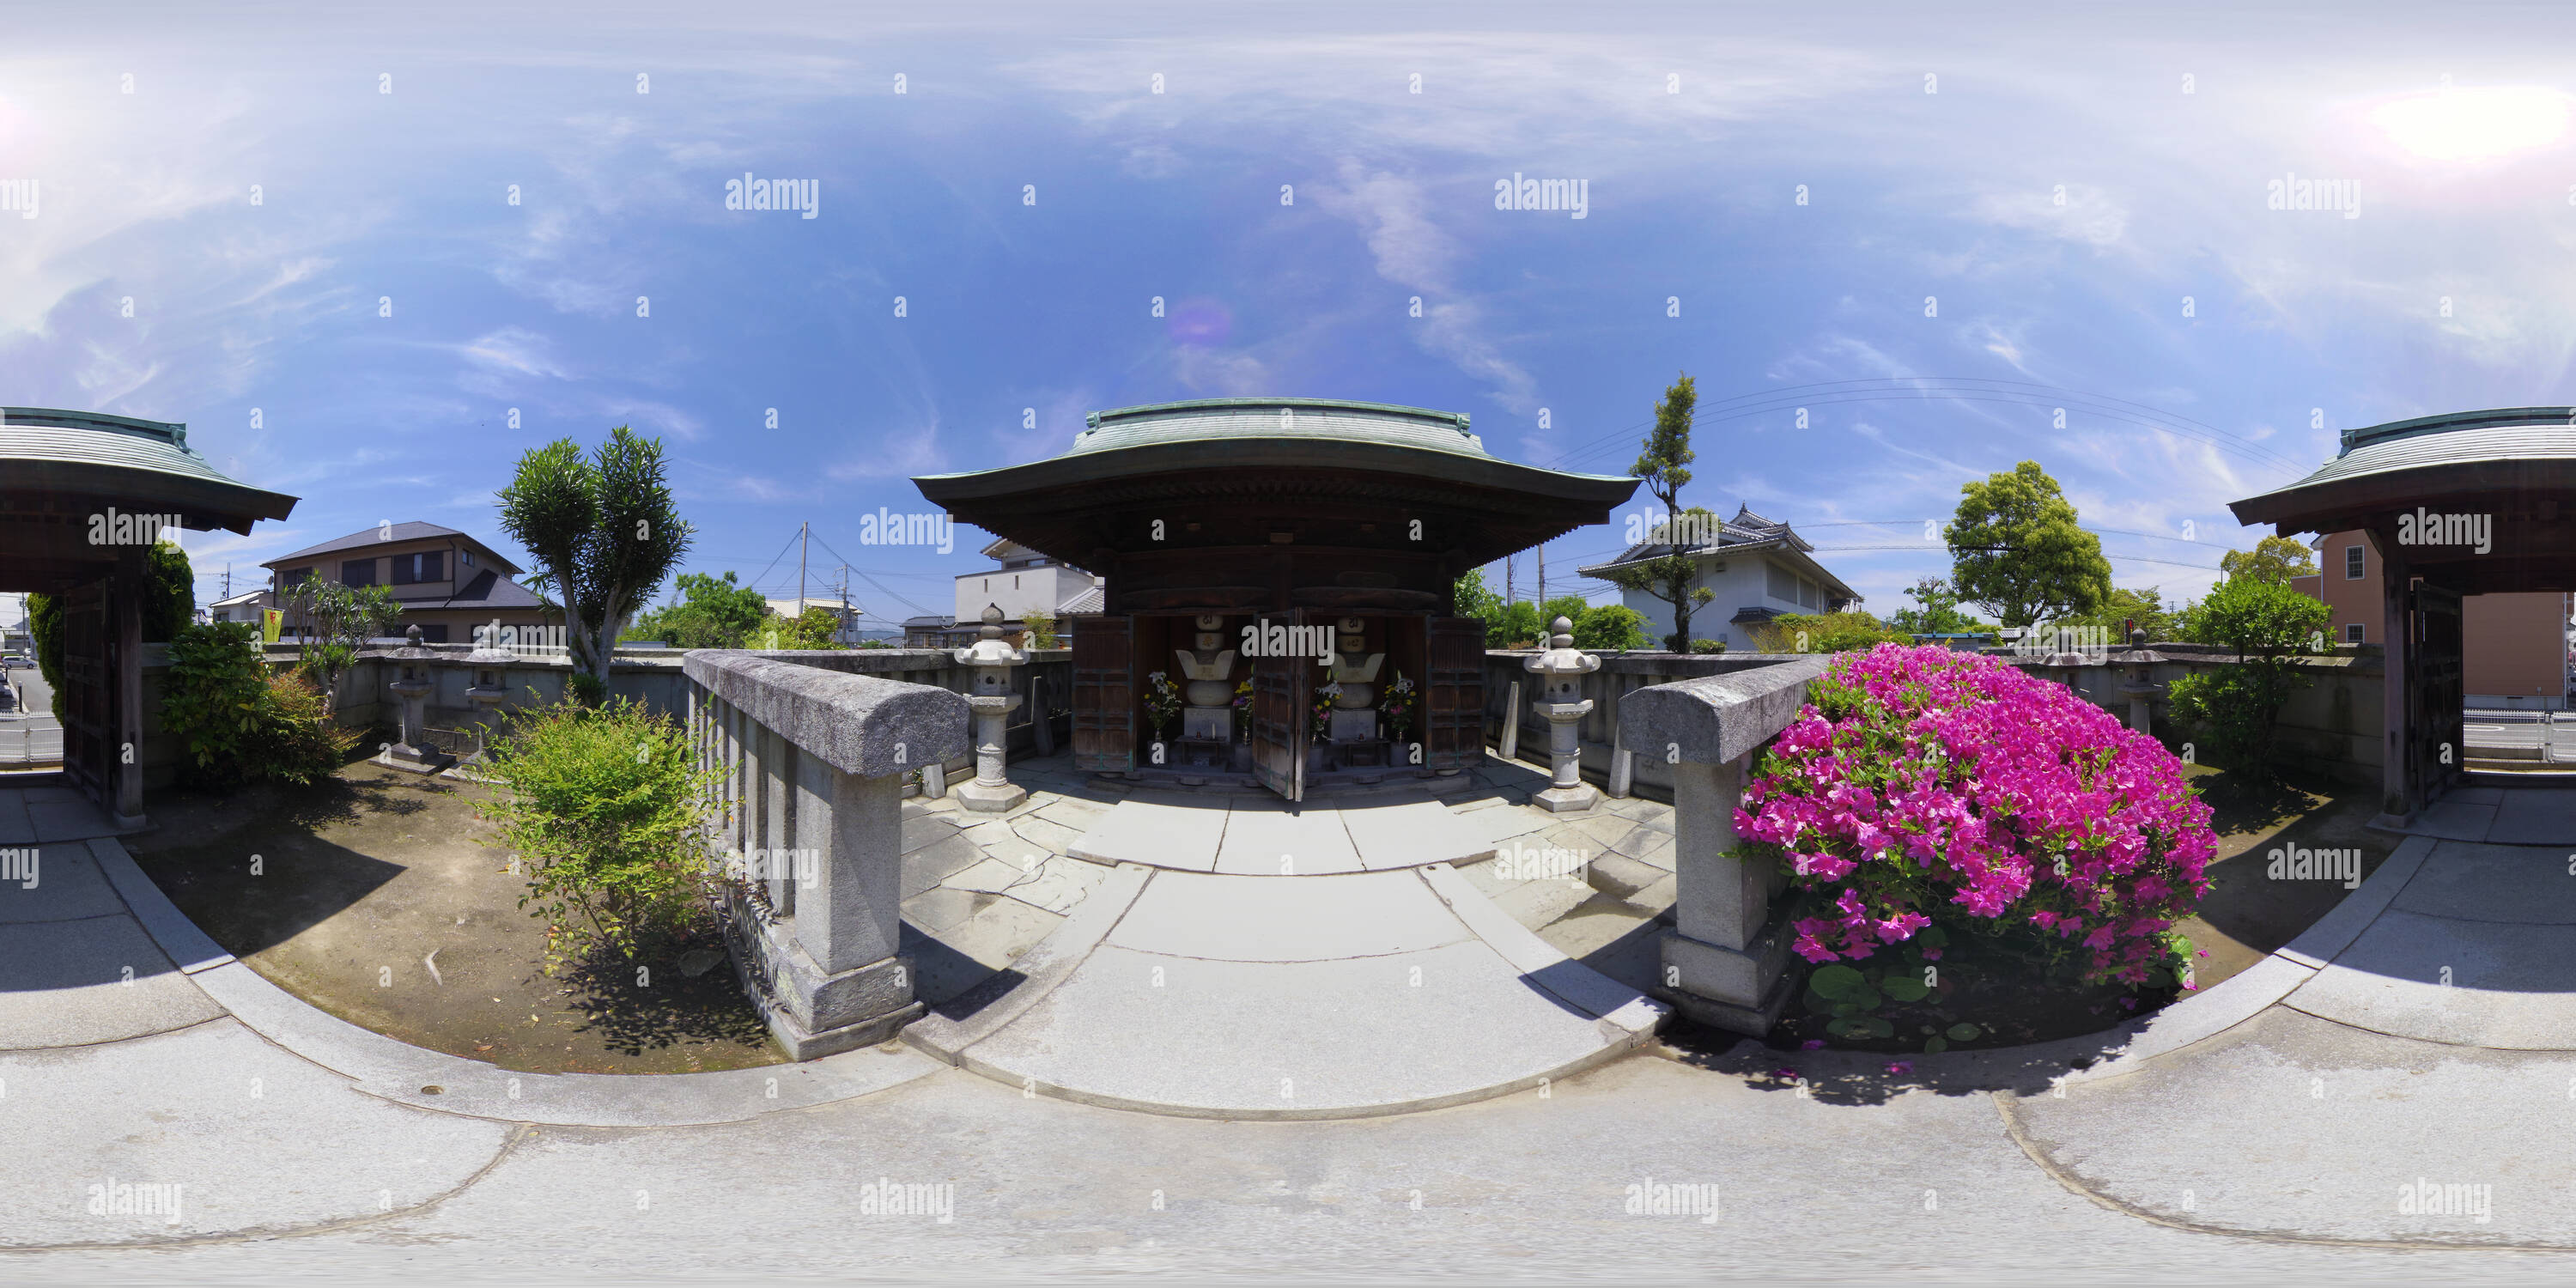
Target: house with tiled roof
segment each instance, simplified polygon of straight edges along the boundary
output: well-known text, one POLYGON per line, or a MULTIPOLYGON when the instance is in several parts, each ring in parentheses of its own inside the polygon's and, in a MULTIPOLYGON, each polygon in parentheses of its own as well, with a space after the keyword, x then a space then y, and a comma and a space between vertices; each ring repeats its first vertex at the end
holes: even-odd
POLYGON ((1052 617, 1059 640, 1069 640, 1075 618, 1100 615, 1104 603, 1101 577, 1003 537, 988 544, 980 553, 996 562, 996 568, 956 575, 954 615, 914 617, 903 622, 908 646, 956 647, 973 642, 980 630, 983 609, 988 605, 1001 609, 1006 631, 1020 632, 1027 612, 1045 612, 1052 617))
MULTIPOLYGON (((316 575, 354 587, 385 585, 404 608, 395 635, 419 624, 425 643, 470 642, 474 628, 497 623, 506 628, 561 625, 561 614, 547 610, 539 594, 514 579, 524 570, 489 545, 462 531, 415 520, 369 528, 261 564, 272 571, 272 590, 283 604, 289 587, 316 575)), ((284 627, 291 636, 297 627, 292 619, 284 627)))
MULTIPOLYGON (((1698 568, 1691 587, 1712 590, 1712 599, 1692 611, 1692 635, 1742 649, 1754 644, 1747 630, 1784 615, 1843 611, 1863 598, 1812 557, 1813 546, 1789 527, 1740 506, 1737 515, 1701 532, 1690 531, 1687 518, 1678 526, 1659 526, 1646 534, 1652 539, 1636 543, 1612 560, 1578 569, 1583 576, 1606 579, 1613 571, 1679 553, 1692 555, 1698 568)), ((1623 590, 1622 603, 1645 618, 1648 637, 1660 643, 1674 628, 1672 603, 1646 590, 1623 590)))

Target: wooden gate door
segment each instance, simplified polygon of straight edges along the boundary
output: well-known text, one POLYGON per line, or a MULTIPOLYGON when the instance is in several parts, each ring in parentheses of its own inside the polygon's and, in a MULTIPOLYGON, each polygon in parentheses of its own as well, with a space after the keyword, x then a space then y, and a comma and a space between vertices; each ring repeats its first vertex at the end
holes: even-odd
POLYGON ((1249 736, 1255 774, 1263 784, 1293 803, 1302 800, 1306 748, 1311 720, 1309 670, 1314 665, 1312 657, 1273 655, 1296 650, 1266 648, 1268 629, 1274 625, 1294 627, 1305 624, 1303 609, 1256 617, 1255 628, 1266 644, 1250 660, 1253 687, 1249 736))
POLYGON ((1086 771, 1129 772, 1135 768, 1135 690, 1133 664, 1133 617, 1120 615, 1084 619, 1073 638, 1071 695, 1074 768, 1086 771))
POLYGON ((1485 623, 1471 618, 1432 618, 1429 623, 1426 684, 1420 702, 1426 766, 1436 770, 1463 770, 1478 767, 1484 755, 1484 697, 1485 623))
POLYGON ((64 766, 68 783, 105 809, 115 809, 117 752, 115 732, 119 725, 116 701, 114 634, 110 611, 110 580, 103 579, 70 589, 63 597, 63 726, 64 766))
POLYGON ((2427 582, 2417 582, 2410 593, 2411 642, 2407 652, 2409 727, 2414 745, 2409 750, 2418 805, 2431 804, 2464 774, 2464 679, 2462 595, 2427 582))

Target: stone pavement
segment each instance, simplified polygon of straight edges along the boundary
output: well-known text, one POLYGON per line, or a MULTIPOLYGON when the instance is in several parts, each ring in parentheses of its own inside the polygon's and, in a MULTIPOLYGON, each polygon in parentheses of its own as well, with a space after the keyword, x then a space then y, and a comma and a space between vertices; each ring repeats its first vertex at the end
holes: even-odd
MULTIPOLYGON (((247 968, 202 957, 147 889, 121 885, 114 840, 49 843, 36 889, 0 886, 1 935, 57 921, 97 922, 58 952, 0 962, 0 994, 35 994, 53 1029, 14 1028, 0 1057, 0 1264, 11 1281, 109 1277, 209 1281, 319 1273, 347 1277, 828 1274, 970 1279, 1088 1273, 1248 1277, 1465 1275, 1667 1281, 1783 1277, 2040 1282, 2189 1275, 2192 1281, 2342 1277, 2563 1281, 2576 1248, 2575 1044, 2545 1026, 2487 1030, 2498 993, 2541 1002, 2576 985, 2505 952, 2515 937, 2576 922, 2571 834, 2523 852, 2415 837, 2309 934, 2251 970, 2106 1039, 1918 1058, 1660 1047, 1504 1097, 1401 1117, 1247 1124, 1132 1113, 1033 1094, 899 1050, 866 1050, 790 1070, 597 1079, 581 1090, 448 1057, 372 1050, 287 1000, 231 985, 247 968), (2435 987, 2447 964, 2450 997, 2334 1019, 2336 971, 2435 987), (90 1210, 94 1186, 180 1186, 176 1215, 90 1210), (117 994, 166 977, 158 1003, 134 1009, 117 994), (2412 917, 2442 932, 2373 939, 2412 917), (2485 1046, 2487 1033, 2555 1046, 2485 1046)), ((1349 928, 1350 941, 1424 952, 1413 932, 1438 922, 1406 892, 1393 911, 1349 928)), ((1136 932, 1164 950, 1191 949, 1185 932, 1142 919, 1136 932)), ((1315 879, 1423 884, 1438 868, 1315 879)), ((1101 879, 1146 889, 1175 873, 1124 867, 1101 879)), ((0 791, 0 821, 27 804, 0 791)))

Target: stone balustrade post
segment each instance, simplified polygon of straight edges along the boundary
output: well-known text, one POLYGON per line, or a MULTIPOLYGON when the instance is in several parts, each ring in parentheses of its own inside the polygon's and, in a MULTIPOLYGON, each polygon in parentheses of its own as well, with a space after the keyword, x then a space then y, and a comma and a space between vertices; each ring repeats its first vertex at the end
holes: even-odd
POLYGON ((725 713, 727 780, 739 793, 741 850, 762 860, 748 875, 770 884, 769 907, 741 896, 743 885, 730 882, 725 929, 738 971, 776 1039, 799 1061, 884 1042, 918 1014, 912 965, 900 955, 901 809, 904 773, 961 753, 967 745, 968 699, 943 689, 743 652, 692 651, 683 665, 708 710, 725 713))
POLYGON ((1818 655, 1745 671, 1641 688, 1619 702, 1619 742, 1634 752, 1664 760, 1674 782, 1676 925, 1661 941, 1661 970, 1656 993, 1702 1023, 1757 1036, 1772 1028, 1789 999, 1789 929, 1771 905, 1786 879, 1764 865, 1747 863, 1732 853, 1739 841, 1733 822, 1750 756, 1796 718, 1810 681, 1822 673, 1830 658, 1818 655))

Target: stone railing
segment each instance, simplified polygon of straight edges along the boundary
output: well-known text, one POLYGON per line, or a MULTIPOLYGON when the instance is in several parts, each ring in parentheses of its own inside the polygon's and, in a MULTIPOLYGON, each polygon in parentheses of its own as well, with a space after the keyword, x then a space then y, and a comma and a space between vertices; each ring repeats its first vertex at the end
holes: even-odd
POLYGON ((1733 822, 1750 756, 1793 722, 1806 699, 1809 683, 1824 671, 1829 656, 1766 657, 1757 667, 1636 689, 1618 702, 1619 743, 1633 753, 1640 775, 1650 765, 1662 766, 1672 784, 1675 828, 1676 926, 1662 937, 1659 994, 1702 1023, 1757 1036, 1769 1031, 1788 1000, 1790 933, 1771 905, 1787 881, 1777 870, 1743 861, 1731 853, 1739 842, 1733 822))
POLYGON ((702 767, 719 771, 717 846, 739 878, 726 882, 726 931, 737 967, 776 1040, 799 1061, 884 1042, 923 1010, 914 999, 914 968, 900 956, 901 816, 906 772, 956 757, 967 749, 967 700, 953 691, 835 664, 858 655, 843 653, 766 654, 705 650, 686 655, 687 723, 702 767))
MULTIPOLYGON (((465 729, 492 724, 502 711, 562 701, 573 669, 564 659, 479 652, 467 644, 427 644, 434 656, 424 664, 434 687, 425 699, 425 722, 433 729, 465 729)), ((1070 739, 1070 650, 1031 650, 1029 665, 1013 669, 1013 694, 1028 699, 1012 711, 1006 733, 1009 757, 1048 756, 1070 739), (1048 717, 1042 722, 1035 717, 1041 702, 1048 717)), ((945 651, 926 648, 798 651, 729 651, 728 656, 752 656, 967 693, 973 674, 945 651)), ((633 699, 656 713, 678 717, 687 711, 690 685, 680 650, 619 650, 611 665, 610 697, 633 699)), ((351 666, 338 687, 337 720, 345 727, 393 727, 401 702, 388 687, 400 670, 383 649, 368 649, 351 666)), ((942 775, 954 781, 971 774, 973 755, 969 746, 941 765, 942 775)), ((292 663, 300 654, 296 645, 269 645, 267 656, 272 663, 292 663)))
MULTIPOLYGON (((1592 710, 1576 723, 1580 772, 1585 779, 1602 784, 1611 797, 1638 795, 1659 800, 1672 800, 1673 778, 1660 758, 1642 753, 1621 757, 1619 705, 1628 695, 1650 687, 1705 677, 1736 674, 1798 660, 1798 656, 1743 653, 1694 655, 1586 650, 1601 659, 1601 668, 1579 678, 1579 699, 1593 702, 1592 710)), ((1485 667, 1486 742, 1501 754, 1540 767, 1548 764, 1549 723, 1532 709, 1537 697, 1535 679, 1524 666, 1539 650, 1488 650, 1485 667)))

